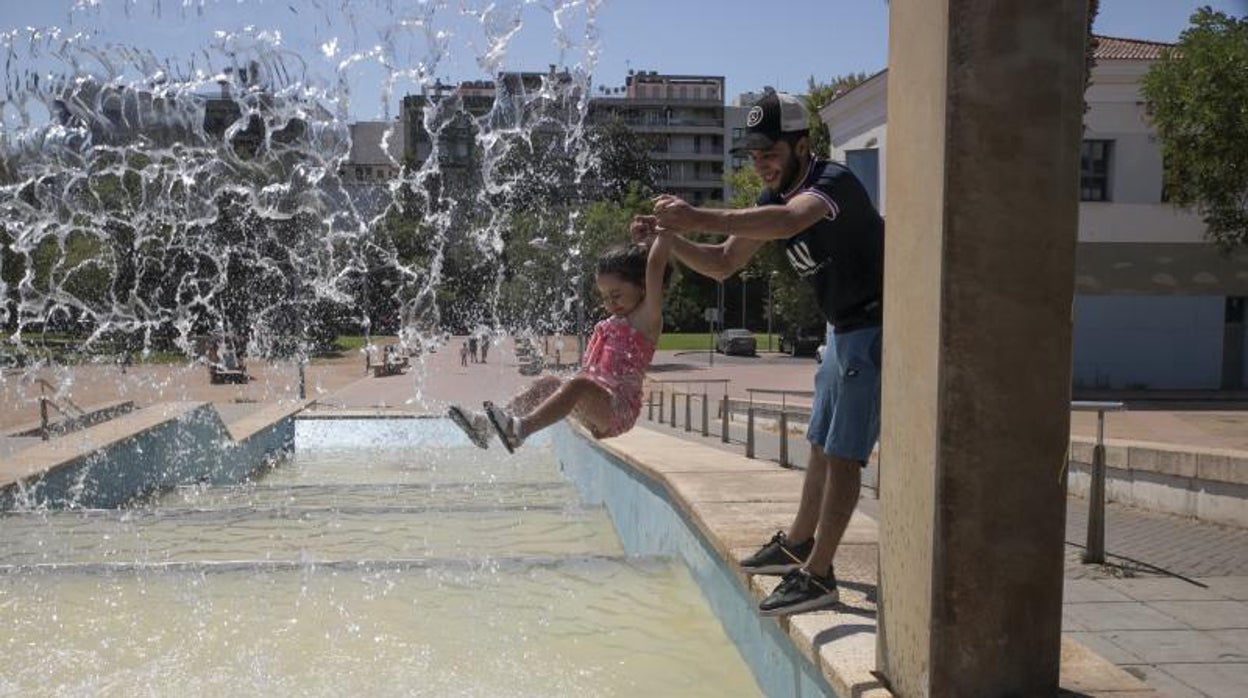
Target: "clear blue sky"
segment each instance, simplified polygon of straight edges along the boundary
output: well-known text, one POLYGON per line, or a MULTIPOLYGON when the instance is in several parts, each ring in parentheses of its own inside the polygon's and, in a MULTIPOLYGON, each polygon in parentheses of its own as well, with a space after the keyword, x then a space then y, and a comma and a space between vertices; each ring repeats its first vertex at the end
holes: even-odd
MULTIPOLYGON (((888 4, 882 0, 793 0, 765 3, 737 0, 603 0, 596 13, 597 55, 587 53, 584 1, 559 16, 567 29, 561 46, 550 6, 574 0, 494 0, 493 4, 510 11, 496 12, 484 22, 463 15, 461 7, 478 8, 492 4, 483 0, 408 0, 190 0, 177 0, 0 0, 0 29, 57 26, 68 32, 90 32, 92 45, 112 44, 149 49, 159 58, 174 57, 182 65, 220 68, 222 41, 245 53, 248 42, 268 42, 269 50, 287 52, 288 66, 306 62, 308 79, 334 94, 341 75, 351 87, 351 101, 340 106, 353 119, 380 118, 386 103, 393 118, 400 95, 418 89, 420 77, 379 68, 374 47, 387 45, 396 70, 415 70, 424 62, 427 74, 453 81, 488 77, 494 70, 542 70, 549 64, 588 67, 592 61, 594 85, 621 86, 629 69, 725 76, 729 96, 766 85, 802 92, 810 75, 822 80, 852 71, 875 72, 886 65, 888 4), (523 23, 496 63, 487 58, 488 43, 483 26, 494 26, 500 34, 513 25, 513 16, 523 23), (386 74, 397 75, 388 95, 380 85, 386 74), (360 58, 344 69, 339 64, 353 54, 360 58), (773 9, 773 17, 759 17, 761 8, 773 9), (432 15, 419 16, 430 5, 437 8, 432 15), (446 42, 446 51, 436 49, 438 39, 446 42)), ((1248 0, 1103 0, 1095 31, 1107 35, 1175 41, 1194 9, 1205 4, 1236 15, 1248 12, 1248 0)), ((24 43, 16 53, 26 65, 56 65, 45 49, 34 59, 24 43)), ((12 125, 12 105, 4 113, 5 122, 12 125)))

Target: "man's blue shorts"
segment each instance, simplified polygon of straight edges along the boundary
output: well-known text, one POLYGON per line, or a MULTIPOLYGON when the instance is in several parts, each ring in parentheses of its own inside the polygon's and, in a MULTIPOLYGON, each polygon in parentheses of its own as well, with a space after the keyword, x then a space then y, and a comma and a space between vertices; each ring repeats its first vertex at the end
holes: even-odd
POLYGON ((821 445, 826 454, 833 457, 866 462, 878 438, 880 426, 881 354, 882 328, 877 326, 835 333, 829 325, 823 359, 816 373, 813 406, 807 437, 812 444, 821 445))

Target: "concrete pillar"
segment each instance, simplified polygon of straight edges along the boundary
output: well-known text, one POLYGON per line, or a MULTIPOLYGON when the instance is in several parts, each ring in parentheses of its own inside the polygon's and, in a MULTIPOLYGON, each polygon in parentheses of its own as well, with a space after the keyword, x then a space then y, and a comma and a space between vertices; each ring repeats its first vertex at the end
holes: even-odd
POLYGON ((1058 686, 1065 502, 1062 472, 1068 440, 1071 373, 1071 323, 1087 0, 891 0, 888 96, 888 196, 881 460, 879 669, 899 696, 1054 695, 1058 686))

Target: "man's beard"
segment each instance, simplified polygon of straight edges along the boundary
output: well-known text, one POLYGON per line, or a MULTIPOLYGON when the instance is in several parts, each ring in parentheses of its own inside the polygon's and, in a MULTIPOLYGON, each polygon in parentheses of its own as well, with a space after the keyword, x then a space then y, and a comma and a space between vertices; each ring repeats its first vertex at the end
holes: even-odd
POLYGON ((787 192, 795 185, 801 169, 801 160, 797 157, 796 153, 790 153, 790 157, 786 163, 780 177, 777 189, 774 193, 778 195, 782 195, 787 192))

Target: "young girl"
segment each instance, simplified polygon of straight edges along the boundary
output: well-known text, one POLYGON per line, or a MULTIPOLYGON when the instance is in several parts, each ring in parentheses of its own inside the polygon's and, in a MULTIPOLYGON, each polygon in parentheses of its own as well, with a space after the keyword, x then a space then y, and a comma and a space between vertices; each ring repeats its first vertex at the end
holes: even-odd
POLYGON ((514 452, 528 436, 572 414, 597 439, 617 436, 630 430, 641 412, 643 376, 654 354, 662 327, 662 298, 671 244, 670 235, 658 230, 648 245, 634 243, 609 249, 597 261, 596 284, 609 317, 595 325, 584 356, 582 369, 567 380, 550 374, 538 379, 503 408, 486 401, 484 415, 452 406, 447 413, 478 447, 487 448, 491 426, 509 452, 514 452))

